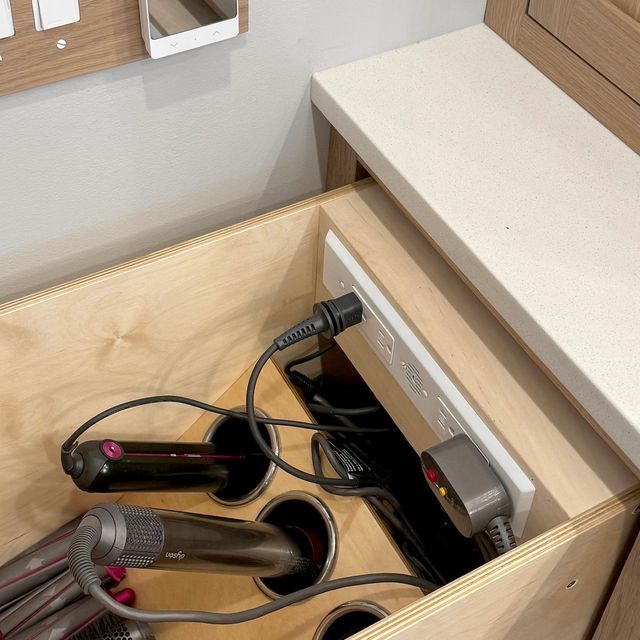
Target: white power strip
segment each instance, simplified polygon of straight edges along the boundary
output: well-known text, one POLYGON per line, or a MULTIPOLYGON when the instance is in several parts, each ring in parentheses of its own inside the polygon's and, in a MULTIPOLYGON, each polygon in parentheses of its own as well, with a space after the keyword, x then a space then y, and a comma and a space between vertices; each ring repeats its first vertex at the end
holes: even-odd
POLYGON ((535 492, 533 484, 424 346, 333 232, 329 231, 325 243, 323 282, 332 295, 337 296, 353 291, 361 300, 364 308, 363 321, 359 326, 360 331, 438 437, 443 441, 463 432, 473 441, 502 482, 510 498, 513 508, 511 523, 516 536, 522 536, 535 492))

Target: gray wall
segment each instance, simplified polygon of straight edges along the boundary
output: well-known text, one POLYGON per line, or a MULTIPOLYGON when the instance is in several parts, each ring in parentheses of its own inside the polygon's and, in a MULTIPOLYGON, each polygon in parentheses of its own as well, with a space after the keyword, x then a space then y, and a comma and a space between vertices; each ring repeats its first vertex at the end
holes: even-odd
POLYGON ((308 90, 310 74, 319 70, 481 22, 486 0, 251 0, 250 32, 227 42, 160 61, 147 61, 5 97, 0 97, 0 301, 12 298, 320 192, 322 186, 328 126, 310 105, 308 90))

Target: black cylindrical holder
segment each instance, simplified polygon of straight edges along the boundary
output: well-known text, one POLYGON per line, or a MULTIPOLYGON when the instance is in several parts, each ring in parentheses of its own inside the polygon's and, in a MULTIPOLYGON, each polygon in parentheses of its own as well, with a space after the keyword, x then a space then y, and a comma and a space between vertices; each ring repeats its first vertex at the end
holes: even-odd
POLYGON ((329 576, 335 563, 338 542, 336 526, 332 514, 323 502, 313 495, 300 491, 293 491, 278 496, 269 502, 258 515, 257 521, 285 528, 288 532, 295 531, 299 533, 297 540, 306 556, 312 560, 306 573, 272 578, 255 578, 256 584, 268 596, 275 599, 326 580, 329 576))
MULTIPOLYGON (((260 449, 252 436, 247 419, 223 416, 214 422, 203 438, 203 442, 212 444, 229 454, 235 452, 245 457, 238 460, 225 486, 208 494, 214 501, 226 506, 241 506, 253 501, 262 494, 272 481, 276 471, 276 464, 269 460, 260 449)), ((259 424, 259 430, 263 439, 268 443, 276 455, 280 455, 280 442, 277 431, 272 424, 259 424)), ((256 415, 262 418, 269 417, 257 408, 256 415)), ((245 412, 245 406, 232 409, 237 412, 245 412)))
POLYGON ((388 611, 375 603, 366 601, 353 601, 344 603, 332 611, 324 618, 313 636, 313 640, 344 640, 369 627, 389 615, 388 611))

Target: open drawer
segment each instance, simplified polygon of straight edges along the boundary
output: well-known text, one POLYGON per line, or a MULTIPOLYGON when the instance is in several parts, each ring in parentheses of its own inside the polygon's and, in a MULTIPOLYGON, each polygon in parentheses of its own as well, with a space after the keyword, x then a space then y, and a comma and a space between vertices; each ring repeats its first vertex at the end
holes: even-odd
MULTIPOLYGON (((0 489, 0 562, 104 497, 77 493, 59 468, 59 444, 81 421, 107 407, 131 398, 167 392, 234 405, 242 404, 245 371, 277 334, 307 315, 315 299, 327 297, 321 269, 325 236, 331 228, 429 349, 536 486, 536 495, 519 548, 425 597, 414 589, 389 585, 351 589, 324 595, 255 623, 230 628, 183 625, 157 627, 158 637, 311 638, 321 618, 338 603, 356 599, 374 600, 394 613, 356 637, 363 639, 459 639, 577 640, 589 637, 638 526, 639 482, 376 184, 366 181, 0 307, 0 357, 5 369, 0 391, 3 483, 0 489)), ((214 504, 205 496, 129 495, 122 501, 253 519, 266 499, 284 491, 304 489, 321 497, 332 509, 343 545, 333 576, 386 570, 407 571, 402 559, 363 502, 330 496, 278 473, 257 502, 231 508, 214 504)), ((139 585, 140 606, 241 609, 267 600, 249 578, 132 572, 131 585, 139 585)), ((356 330, 338 338, 343 350, 416 449, 435 443, 432 431, 356 330)), ((193 410, 171 407, 146 407, 111 418, 94 436, 155 439, 200 438, 212 420, 207 415, 194 422, 193 410)), ((262 409, 270 416, 304 418, 304 410, 272 366, 257 398, 262 409)), ((281 454, 302 466, 308 463, 308 436, 289 431, 281 454)))

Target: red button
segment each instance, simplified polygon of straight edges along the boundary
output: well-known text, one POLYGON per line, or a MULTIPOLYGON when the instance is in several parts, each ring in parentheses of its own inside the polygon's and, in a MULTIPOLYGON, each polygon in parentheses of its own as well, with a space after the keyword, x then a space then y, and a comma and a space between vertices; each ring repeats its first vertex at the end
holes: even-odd
POLYGON ((435 470, 431 469, 430 469, 426 471, 426 476, 429 481, 433 483, 437 483, 438 476, 435 470))
POLYGON ((116 442, 109 440, 104 440, 101 445, 101 449, 103 453, 106 457, 111 459, 116 460, 120 459, 124 454, 123 448, 116 442))

